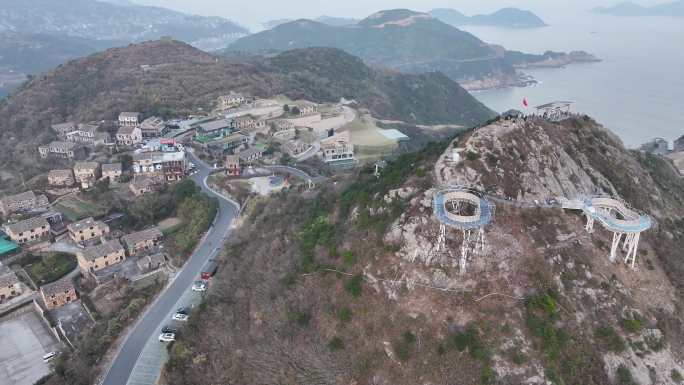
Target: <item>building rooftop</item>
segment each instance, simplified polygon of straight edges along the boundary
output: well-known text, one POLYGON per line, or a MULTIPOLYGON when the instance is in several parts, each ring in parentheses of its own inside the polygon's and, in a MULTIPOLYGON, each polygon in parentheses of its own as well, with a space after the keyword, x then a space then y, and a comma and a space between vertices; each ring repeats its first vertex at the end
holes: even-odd
POLYGON ((82 257, 88 260, 92 261, 110 254, 116 252, 123 250, 123 247, 119 241, 120 240, 112 240, 106 241, 99 245, 95 246, 88 247, 82 251, 82 257))
POLYGON ((72 150, 77 147, 77 143, 58 141, 54 141, 46 145, 41 147, 55 148, 63 150, 72 150))
POLYGON ((138 112, 122 112, 119 114, 119 118, 127 118, 138 117, 142 114, 138 112))
POLYGON ((137 243, 142 241, 159 239, 163 237, 163 233, 156 227, 153 227, 148 229, 126 235, 124 235, 121 239, 124 244, 129 247, 133 246, 137 243))
POLYGON ((98 162, 75 162, 74 169, 75 170, 95 170, 100 166, 98 162))
POLYGON ((10 224, 6 224, 5 227, 8 232, 12 232, 17 234, 29 231, 32 229, 38 228, 44 226, 49 226, 47 220, 41 216, 31 218, 18 222, 10 224))
POLYGON ((120 163, 114 163, 110 164, 103 164, 102 167, 102 171, 103 173, 110 172, 120 172, 122 169, 122 164, 120 163))
POLYGON ((204 132, 210 132, 227 128, 230 128, 231 124, 231 121, 226 119, 220 119, 218 120, 212 121, 204 123, 201 123, 199 126, 200 130, 204 132))
POLYGON ((7 287, 12 286, 20 282, 15 273, 12 271, 8 269, 3 269, 1 270, 0 271, 0 287, 7 287))
POLYGON ((60 279, 60 280, 41 286, 40 289, 44 296, 48 297, 54 294, 58 294, 65 293, 71 290, 75 290, 75 287, 70 279, 60 279))
POLYGON ((35 200, 36 196, 33 191, 27 191, 21 193, 4 197, 0 199, 0 203, 3 203, 9 205, 19 202, 25 201, 28 200, 35 200))
POLYGON ((54 124, 51 126, 54 131, 59 132, 65 132, 72 131, 76 129, 76 125, 72 122, 63 122, 65 123, 54 124))
POLYGON ((75 233, 85 229, 90 229, 88 228, 98 226, 103 228, 105 225, 103 222, 94 220, 94 218, 90 217, 76 222, 70 223, 67 227, 70 232, 75 233))
POLYGON ((50 178, 68 178, 73 176, 73 171, 70 169, 57 169, 53 170, 50 170, 48 174, 49 179, 50 178))
POLYGON ((256 154, 261 154, 265 151, 263 149, 255 147, 250 147, 250 148, 240 151, 238 155, 239 155, 240 159, 246 159, 256 154))
POLYGON ((120 127, 117 132, 117 135, 132 135, 135 130, 139 128, 140 127, 128 126, 122 126, 124 127, 120 127))

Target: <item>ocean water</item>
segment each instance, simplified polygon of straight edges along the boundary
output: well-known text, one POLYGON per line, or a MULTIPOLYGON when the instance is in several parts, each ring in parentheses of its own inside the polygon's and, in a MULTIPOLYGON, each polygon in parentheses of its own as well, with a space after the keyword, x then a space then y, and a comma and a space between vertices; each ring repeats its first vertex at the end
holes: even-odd
POLYGON ((524 71, 540 82, 536 86, 473 92, 474 96, 498 113, 513 108, 524 110, 522 100, 527 97, 530 107, 559 99, 573 101, 573 111, 588 114, 619 135, 627 147, 634 147, 654 137, 663 137, 670 141, 684 135, 684 19, 655 17, 637 18, 624 18, 580 13, 541 15, 551 26, 540 29, 506 29, 487 27, 471 27, 463 28, 487 42, 502 45, 508 49, 537 53, 547 50, 561 51, 584 50, 598 56, 603 62, 575 64, 560 69, 529 69, 524 71))

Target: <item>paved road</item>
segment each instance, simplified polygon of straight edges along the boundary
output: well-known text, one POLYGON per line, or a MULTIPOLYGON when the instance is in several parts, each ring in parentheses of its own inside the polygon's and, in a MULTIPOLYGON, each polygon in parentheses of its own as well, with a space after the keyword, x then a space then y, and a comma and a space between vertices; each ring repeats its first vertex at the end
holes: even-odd
POLYGON ((231 202, 210 190, 203 182, 211 170, 208 165, 188 153, 188 157, 198 166, 198 172, 190 178, 203 189, 208 195, 219 198, 219 211, 214 224, 193 254, 165 291, 161 294, 130 332, 104 378, 102 382, 103 385, 125 385, 129 380, 131 373, 138 362, 144 347, 151 341, 157 339, 161 328, 169 322, 168 317, 182 297, 188 293, 192 284, 196 280, 205 264, 217 253, 224 241, 229 236, 232 223, 238 212, 238 208, 231 202))

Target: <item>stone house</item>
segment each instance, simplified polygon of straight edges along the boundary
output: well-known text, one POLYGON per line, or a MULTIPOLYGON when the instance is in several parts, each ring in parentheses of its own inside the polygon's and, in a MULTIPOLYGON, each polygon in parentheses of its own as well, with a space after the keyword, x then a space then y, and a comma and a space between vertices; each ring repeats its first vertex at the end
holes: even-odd
POLYGON ((0 265, 0 303, 6 300, 11 298, 22 294, 22 287, 20 282, 15 273, 4 266, 0 265))
POLYGON ((227 155, 225 163, 226 173, 229 176, 240 176, 241 174, 240 159, 239 155, 227 155))
POLYGON ((153 250, 162 242, 163 236, 162 232, 157 227, 153 227, 148 229, 123 236, 121 239, 129 254, 129 256, 138 255, 146 251, 153 250))
POLYGON ((87 124, 79 124, 76 129, 67 133, 65 137, 68 142, 79 143, 87 145, 92 145, 107 144, 110 142, 110 138, 109 134, 102 132, 98 132, 99 125, 94 123, 89 123, 87 124))
POLYGON ((168 182, 180 180, 186 176, 187 168, 184 150, 174 152, 150 152, 135 154, 133 161, 132 168, 137 177, 139 175, 156 176, 168 182))
POLYGON ((50 225, 44 217, 38 216, 14 223, 4 225, 4 231, 10 238, 10 239, 18 244, 23 244, 43 239, 50 235, 50 225))
POLYGON ((70 279, 60 279, 58 281, 44 285, 40 287, 40 292, 47 309, 52 310, 63 306, 77 299, 77 294, 74 286, 70 279))
POLYGON ((91 239, 100 237, 110 232, 109 226, 103 222, 97 221, 91 217, 69 224, 67 228, 70 238, 77 243, 89 241, 91 239))
POLYGON ((138 259, 137 264, 138 268, 143 272, 147 272, 159 269, 161 267, 166 263, 167 259, 166 255, 163 253, 157 253, 150 255, 144 256, 138 259))
POLYGON ((53 130, 60 138, 66 138, 67 133, 71 132, 76 130, 77 128, 76 124, 73 122, 66 122, 64 123, 54 124, 51 126, 53 130))
POLYGON ((45 159, 51 157, 65 159, 82 159, 85 155, 85 149, 80 145, 76 143, 59 141, 54 141, 46 145, 40 146, 39 145, 38 150, 41 158, 45 159))
POLYGON ((238 117, 233 119, 231 123, 231 128, 237 130, 248 129, 252 129, 265 128, 266 124, 265 120, 258 119, 254 119, 248 116, 238 117))
POLYGON ((156 117, 151 117, 144 120, 140 125, 141 134, 143 138, 153 138, 162 137, 168 130, 166 124, 162 118, 156 117))
POLYGON ((294 106, 295 107, 299 110, 299 116, 304 116, 313 114, 317 112, 318 110, 318 105, 314 103, 306 101, 297 101, 294 106))
POLYGON ((276 132, 293 129, 295 128, 295 123, 289 120, 285 119, 279 119, 271 121, 271 126, 276 132))
POLYGON ((114 163, 110 164, 102 164, 102 178, 109 178, 110 182, 117 182, 120 180, 122 173, 122 163, 114 163))
POLYGON ((47 197, 44 195, 37 195, 32 191, 27 191, 21 193, 4 197, 0 201, 0 214, 6 217, 14 213, 28 211, 47 207, 49 204, 47 197))
POLYGON ((119 114, 118 121, 119 127, 136 127, 140 125, 142 118, 142 114, 138 112, 122 112, 119 114))
POLYGON ((321 149, 323 153, 323 158, 324 162, 329 163, 346 160, 354 160, 354 145, 350 142, 349 131, 344 132, 340 133, 322 140, 321 143, 321 149))
POLYGON ((74 176, 76 181, 81 184, 82 188, 91 188, 100 176, 100 167, 99 163, 95 162, 76 162, 74 166, 74 176))
POLYGON ((48 181, 49 185, 59 187, 68 187, 72 186, 75 182, 73 170, 69 169, 60 169, 58 170, 50 170, 48 174, 48 181))
POLYGON ((218 97, 217 101, 217 105, 218 109, 222 109, 223 110, 236 107, 246 103, 246 99, 244 95, 240 93, 231 92, 227 95, 223 95, 218 97))
POLYGON ((131 146, 141 143, 143 138, 142 136, 142 132, 139 126, 133 126, 127 125, 120 127, 116 134, 116 142, 118 145, 131 146))
POLYGON ((136 196, 140 196, 149 193, 153 192, 158 191, 161 185, 163 184, 159 178, 151 176, 139 175, 134 177, 133 181, 130 182, 129 188, 136 196))
POLYGON ((239 152, 238 154, 241 162, 248 164, 252 164, 260 160, 263 156, 264 150, 259 148, 253 147, 249 148, 239 152))
POLYGON ((119 263, 126 259, 125 250, 119 241, 120 240, 108 240, 99 245, 88 247, 77 253, 77 258, 78 264, 83 274, 90 272, 94 272, 119 263))

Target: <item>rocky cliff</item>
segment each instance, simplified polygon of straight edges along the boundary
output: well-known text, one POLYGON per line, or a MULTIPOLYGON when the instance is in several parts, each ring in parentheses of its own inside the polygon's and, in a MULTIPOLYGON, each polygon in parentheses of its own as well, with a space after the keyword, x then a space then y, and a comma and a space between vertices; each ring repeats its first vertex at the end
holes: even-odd
POLYGON ((245 209, 246 220, 223 259, 224 265, 203 310, 191 319, 187 335, 173 347, 167 380, 171 384, 198 384, 209 381, 248 383, 347 384, 677 384, 683 372, 684 330, 681 296, 684 268, 679 251, 684 247, 684 185, 662 159, 627 151, 613 134, 589 118, 576 116, 559 123, 537 120, 522 122, 494 122, 457 137, 453 142, 432 145, 418 153, 404 155, 390 163, 376 178, 369 168, 349 180, 339 179, 318 194, 290 192, 284 199, 267 199, 245 209), (548 196, 593 194, 598 191, 619 197, 651 215, 656 225, 643 235, 635 271, 620 261, 608 261, 611 234, 601 228, 587 234, 582 214, 535 202, 548 196), (495 207, 493 220, 486 229, 486 247, 472 256, 465 274, 456 267, 463 235, 459 230, 447 229, 444 250, 435 250, 440 228, 433 216, 432 199, 439 187, 462 183, 487 191, 495 207), (462 162, 451 162, 453 148, 465 148, 462 162), (212 332, 197 326, 215 324, 212 332))

